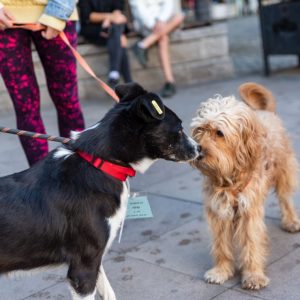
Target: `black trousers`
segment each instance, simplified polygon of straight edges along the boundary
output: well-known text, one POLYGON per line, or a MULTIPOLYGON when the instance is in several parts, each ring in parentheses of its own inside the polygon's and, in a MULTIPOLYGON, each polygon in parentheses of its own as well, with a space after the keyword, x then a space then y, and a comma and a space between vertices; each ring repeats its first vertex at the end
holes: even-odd
POLYGON ((100 24, 90 24, 82 28, 81 33, 85 38, 91 42, 100 46, 106 46, 108 50, 109 58, 109 71, 118 71, 122 75, 125 82, 131 82, 132 80, 129 61, 127 53, 127 49, 122 47, 121 42, 121 36, 124 32, 125 26, 121 25, 112 24, 107 32, 100 24), (104 32, 107 33, 107 37, 104 37, 100 34, 104 32))

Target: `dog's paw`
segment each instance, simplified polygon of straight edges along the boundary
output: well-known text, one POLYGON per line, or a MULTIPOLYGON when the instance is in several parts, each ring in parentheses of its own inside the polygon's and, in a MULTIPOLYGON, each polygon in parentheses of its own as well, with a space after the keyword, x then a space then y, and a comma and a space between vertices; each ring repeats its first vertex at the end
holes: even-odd
POLYGON ((281 225, 284 230, 292 233, 300 231, 300 220, 298 219, 294 219, 296 220, 282 222, 282 225, 281 225))
POLYGON ((207 283, 218 284, 222 284, 231 277, 234 275, 232 274, 230 274, 224 270, 216 267, 209 270, 205 273, 204 278, 207 283))
POLYGON ((242 288, 245 289, 259 290, 260 289, 267 286, 269 283, 269 278, 263 274, 258 274, 253 273, 243 276, 242 283, 242 288))

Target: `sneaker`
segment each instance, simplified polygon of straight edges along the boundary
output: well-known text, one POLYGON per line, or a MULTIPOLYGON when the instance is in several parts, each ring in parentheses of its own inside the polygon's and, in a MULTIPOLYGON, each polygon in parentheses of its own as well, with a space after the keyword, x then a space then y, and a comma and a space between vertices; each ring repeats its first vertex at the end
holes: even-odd
POLYGON ((138 46, 138 42, 136 42, 132 47, 131 49, 133 53, 139 62, 144 68, 145 66, 146 68, 148 59, 147 56, 147 50, 138 46))
POLYGON ((169 97, 173 97, 171 96, 175 95, 176 91, 176 87, 174 83, 170 82, 166 82, 160 92, 160 95, 165 98, 169 97))
POLYGON ((116 86, 117 84, 118 86, 119 80, 120 79, 109 78, 108 79, 107 83, 113 90, 116 86))

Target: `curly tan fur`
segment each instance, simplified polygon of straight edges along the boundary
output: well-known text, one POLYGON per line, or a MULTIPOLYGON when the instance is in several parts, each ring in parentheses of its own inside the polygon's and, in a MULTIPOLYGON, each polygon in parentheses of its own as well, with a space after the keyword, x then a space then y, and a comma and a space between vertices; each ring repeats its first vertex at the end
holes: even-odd
POLYGON ((192 122, 192 136, 202 148, 203 157, 192 162, 193 166, 200 170, 205 176, 204 190, 207 219, 213 235, 212 252, 215 262, 215 267, 205 273, 205 278, 208 282, 221 284, 234 275, 235 267, 235 251, 239 250, 239 267, 242 272, 242 287, 249 289, 259 289, 267 285, 269 281, 265 274, 265 264, 267 253, 268 237, 264 220, 264 202, 270 188, 274 187, 279 199, 282 216, 282 228, 290 232, 300 231, 300 223, 293 205, 292 196, 298 184, 297 177, 298 164, 292 147, 279 118, 272 112, 275 108, 275 102, 271 92, 259 85, 252 83, 248 85, 241 85, 244 103, 236 100, 233 96, 223 98, 219 96, 201 104, 196 116, 192 122), (255 110, 259 108, 263 108, 268 110, 255 110))

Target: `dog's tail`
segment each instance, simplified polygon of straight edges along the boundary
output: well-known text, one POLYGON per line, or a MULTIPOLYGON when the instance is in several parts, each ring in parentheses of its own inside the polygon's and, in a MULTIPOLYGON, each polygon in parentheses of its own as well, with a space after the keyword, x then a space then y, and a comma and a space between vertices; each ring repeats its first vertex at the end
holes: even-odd
POLYGON ((241 97, 245 103, 255 110, 264 110, 272 112, 275 112, 276 108, 276 102, 271 92, 267 89, 261 85, 252 82, 248 82, 243 84, 239 87, 239 92, 241 97))

